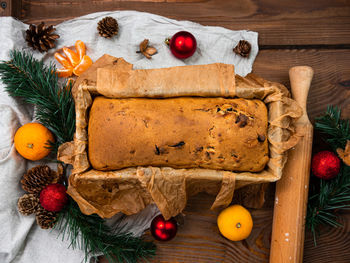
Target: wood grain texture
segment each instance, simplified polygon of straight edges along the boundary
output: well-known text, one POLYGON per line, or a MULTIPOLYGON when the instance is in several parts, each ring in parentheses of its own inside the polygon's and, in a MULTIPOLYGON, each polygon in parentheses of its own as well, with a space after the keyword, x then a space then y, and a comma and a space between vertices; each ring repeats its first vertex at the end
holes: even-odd
MULTIPOLYGON (((226 239, 220 235, 216 224, 216 220, 218 213, 210 210, 209 209, 215 198, 205 194, 199 194, 190 200, 184 212, 184 222, 179 228, 177 236, 172 240, 168 242, 155 242, 157 246, 157 256, 150 262, 183 262, 194 263, 239 262, 247 262, 251 263, 258 262, 268 262, 270 237, 271 233, 272 209, 267 209, 251 210, 254 223, 254 227, 251 234, 248 239, 240 242, 233 242, 226 239)), ((145 240, 154 240, 148 231, 145 235, 145 240)), ((99 263, 106 263, 106 259, 101 259, 99 263)))
MULTIPOLYGON (((177 236, 172 240, 168 242, 161 242, 155 241, 157 248, 157 256, 150 262, 159 263, 172 263, 176 262, 189 263, 264 263, 269 262, 270 240, 271 236, 273 211, 271 203, 266 204, 263 209, 249 209, 252 214, 254 225, 252 233, 248 239, 238 242, 232 242, 222 237, 218 231, 216 224, 216 219, 218 212, 209 211, 211 205, 215 198, 205 194, 200 194, 190 199, 184 213, 184 222, 179 228, 177 236)), ((304 259, 303 263, 321 263, 325 262, 340 263, 345 263, 350 262, 350 252, 349 248, 350 236, 350 212, 341 214, 340 221, 345 227, 335 229, 328 227, 322 227, 317 247, 315 247, 313 241, 311 233, 307 230, 305 240, 304 259)), ((154 240, 148 230, 144 236, 146 240, 154 240)), ((101 258, 99 263, 107 263, 107 259, 101 258)))
POLYGON ((272 215, 271 210, 267 210, 261 209, 252 211, 252 215, 254 222, 254 227, 252 233, 249 238, 241 242, 232 242, 222 237, 218 231, 216 224, 217 212, 210 211, 209 208, 214 198, 201 194, 191 200, 185 211, 185 218, 184 223, 175 239, 171 242, 165 243, 157 243, 159 250, 158 256, 154 262, 249 262, 268 262, 268 256, 271 231, 271 225, 272 215), (182 254, 179 253, 181 250, 182 254))
POLYGON ((20 2, 22 6, 18 18, 27 23, 38 23, 42 21, 49 23, 56 24, 68 19, 94 12, 116 10, 134 10, 153 13, 180 20, 190 20, 204 25, 221 26, 235 30, 246 29, 260 32, 259 45, 275 45, 279 46, 288 45, 350 45, 350 0, 333 0, 305 1, 285 0, 281 1, 261 0, 237 0, 233 1, 211 0, 143 0, 135 1, 115 0, 103 1, 73 0, 69 1, 63 0, 12 0, 16 2, 20 2))
MULTIPOLYGON (((252 233, 248 239, 240 242, 232 242, 227 240, 220 235, 216 226, 216 217, 217 213, 208 210, 213 199, 211 196, 200 194, 189 201, 188 205, 185 211, 185 216, 184 225, 179 228, 179 232, 175 239, 169 242, 157 242, 158 252, 158 256, 151 262, 186 262, 211 263, 215 262, 228 263, 245 263, 268 262, 270 244, 270 240, 272 228, 271 223, 273 212, 272 208, 266 208, 255 210, 250 209, 254 222, 254 227, 252 233)), ((350 240, 350 213, 342 214, 341 221, 346 227, 335 229, 325 227, 321 229, 321 235, 319 239, 319 245, 315 248, 310 232, 306 231, 305 249, 304 256, 304 263, 326 262, 339 263, 350 262, 350 252, 348 248, 350 240)), ((148 232, 146 238, 152 241, 152 238, 148 232)))
MULTIPOLYGON (((280 82, 289 87, 288 68, 298 65, 308 65, 314 68, 315 73, 309 96, 307 107, 310 120, 323 113, 329 103, 341 106, 344 118, 350 118, 350 0, 322 0, 304 1, 286 0, 282 1, 264 0, 237 0, 233 1, 215 0, 59 0, 13 0, 11 14, 27 23, 38 23, 42 21, 54 24, 79 16, 94 12, 114 10, 134 10, 153 13, 180 20, 190 20, 204 25, 221 26, 235 30, 245 29, 257 31, 259 35, 259 45, 261 50, 254 64, 253 72, 269 80, 280 82)), ((254 225, 253 233, 247 240, 240 242, 230 242, 219 235, 216 225, 216 213, 209 210, 213 197, 202 194, 190 199, 186 209, 185 221, 174 240, 164 243, 158 242, 158 255, 152 262, 223 262, 227 263, 240 262, 268 262, 273 210, 273 189, 265 208, 253 211, 254 225)), ((341 221, 345 227, 335 229, 328 227, 322 228, 317 247, 314 246, 311 233, 306 230, 304 257, 304 263, 315 263, 328 262, 337 263, 350 262, 350 212, 341 214, 341 221)), ((318 150, 321 141, 317 133, 313 144, 318 150)), ((147 233, 146 238, 153 241, 153 238, 147 233)), ((0 16, 4 15, 0 7, 0 16)), ((104 258, 100 262, 108 262, 104 258)))
POLYGON ((344 226, 339 228, 323 227, 321 230, 321 234, 317 241, 317 246, 314 245, 311 233, 308 231, 306 231, 305 241, 304 258, 304 263, 313 262, 323 262, 342 263, 346 263, 350 262, 350 251, 349 247, 350 241, 350 211, 345 212, 345 211, 340 214, 340 218, 339 222, 344 226))
POLYGON ((289 68, 298 65, 306 65, 311 66, 314 70, 314 78, 309 93, 307 106, 308 116, 312 122, 316 116, 321 115, 326 109, 328 104, 338 105, 343 109, 343 118, 350 118, 350 49, 335 50, 329 49, 315 49, 287 50, 280 49, 276 50, 264 50, 260 51, 253 66, 253 73, 272 81, 280 82, 290 88, 288 73, 289 68))
POLYGON ((11 16, 12 14, 12 1, 10 0, 0 0, 0 17, 3 16, 11 16))
MULTIPOLYGON (((179 228, 179 232, 175 239, 169 242, 157 242, 158 252, 158 256, 151 262, 203 262, 207 263, 212 262, 232 263, 237 262, 243 263, 262 262, 268 262, 271 232, 272 228, 271 223, 273 212, 271 208, 266 208, 255 210, 250 209, 254 222, 254 227, 252 233, 248 239, 240 242, 232 242, 227 240, 220 235, 216 226, 216 219, 217 213, 208 210, 213 199, 212 197, 204 194, 200 194, 189 201, 189 203, 185 211, 184 225, 179 228)), ((314 247, 311 234, 307 231, 306 235, 304 259, 304 263, 325 262, 350 262, 350 251, 345 248, 349 245, 350 237, 350 213, 341 215, 341 222, 346 226, 335 230, 327 227, 322 228, 318 247, 314 247)), ((148 232, 146 238, 152 240, 148 232)))

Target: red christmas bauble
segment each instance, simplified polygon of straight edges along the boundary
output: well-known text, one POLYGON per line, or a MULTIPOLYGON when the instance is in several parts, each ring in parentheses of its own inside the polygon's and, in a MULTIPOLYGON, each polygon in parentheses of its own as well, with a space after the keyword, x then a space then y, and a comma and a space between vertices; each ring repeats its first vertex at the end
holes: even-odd
POLYGON ((336 154, 332 152, 328 151, 321 151, 313 156, 312 161, 312 171, 314 175, 322 179, 331 179, 337 176, 340 170, 340 160, 336 154))
POLYGON ((171 38, 169 46, 171 51, 174 56, 180 59, 184 59, 188 58, 193 55, 196 50, 197 46, 197 43, 195 37, 190 33, 186 31, 181 31, 177 33, 171 38))
POLYGON ((66 189, 62 184, 51 184, 47 186, 40 192, 40 203, 43 208, 49 211, 56 212, 57 212, 61 211, 66 204, 68 200, 66 189))
POLYGON ((166 221, 162 215, 158 215, 152 220, 150 229, 153 236, 156 240, 163 241, 168 241, 175 237, 175 236, 177 232, 177 224, 176 219, 172 218, 166 221))

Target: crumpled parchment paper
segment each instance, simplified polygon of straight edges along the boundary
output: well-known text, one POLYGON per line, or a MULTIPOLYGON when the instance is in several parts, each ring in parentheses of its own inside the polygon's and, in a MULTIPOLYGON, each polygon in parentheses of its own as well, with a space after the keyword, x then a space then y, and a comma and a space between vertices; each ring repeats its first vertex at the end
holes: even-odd
POLYGON ((286 151, 295 145, 299 138, 293 126, 294 121, 301 116, 302 111, 299 105, 291 99, 288 91, 283 85, 265 80, 253 75, 249 75, 245 78, 234 74, 233 67, 221 64, 181 67, 151 70, 133 70, 131 65, 121 58, 104 55, 78 81, 74 87, 73 91, 76 107, 76 133, 74 141, 62 145, 60 150, 59 159, 73 164, 73 172, 70 177, 68 192, 78 203, 83 213, 89 214, 96 213, 102 217, 110 217, 119 212, 127 214, 134 214, 145 208, 148 204, 155 203, 165 218, 175 216, 184 209, 188 198, 193 194, 203 191, 217 196, 212 209, 228 205, 232 200, 234 189, 251 184, 277 181, 282 175, 282 170, 287 159, 286 151), (268 106, 268 137, 270 158, 265 170, 259 173, 238 172, 204 169, 175 169, 167 167, 137 167, 105 172, 93 170, 90 166, 87 155, 88 139, 87 129, 88 121, 88 110, 93 100, 93 95, 97 94, 112 98, 127 97, 157 97, 178 97, 180 89, 180 96, 206 96, 237 97, 248 99, 260 99, 268 106), (193 78, 181 78, 185 75, 191 75, 193 78), (157 85, 147 85, 148 80, 151 84, 157 81, 157 85), (201 83, 200 90, 198 87, 197 82, 201 83))

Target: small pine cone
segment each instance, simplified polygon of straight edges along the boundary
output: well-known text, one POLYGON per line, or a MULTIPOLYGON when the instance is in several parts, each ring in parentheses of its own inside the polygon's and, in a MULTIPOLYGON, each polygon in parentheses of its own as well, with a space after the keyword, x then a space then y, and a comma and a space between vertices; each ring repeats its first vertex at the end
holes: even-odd
POLYGON ((37 49, 41 52, 46 52, 50 49, 55 47, 55 41, 59 38, 59 34, 54 34, 55 29, 52 25, 48 27, 46 26, 44 22, 42 22, 37 26, 32 24, 30 25, 28 30, 26 30, 26 36, 25 41, 26 39, 27 44, 35 50, 37 49))
POLYGON ((33 194, 26 194, 19 198, 17 205, 18 207, 18 211, 23 215, 29 215, 35 213, 38 207, 39 201, 39 199, 37 195, 33 194))
POLYGON ((117 20, 111 17, 106 17, 104 18, 98 22, 98 26, 97 28, 99 33, 102 37, 109 38, 113 37, 113 36, 118 34, 118 25, 117 20))
POLYGON ((244 40, 240 40, 236 47, 233 50, 235 53, 243 57, 248 57, 250 53, 251 49, 251 45, 248 41, 244 40))
POLYGON ((54 226, 57 219, 57 213, 48 211, 46 210, 39 204, 36 213, 36 221, 39 226, 43 229, 48 229, 53 227, 54 226))
POLYGON ((30 193, 39 194, 41 190, 45 187, 50 184, 57 183, 60 181, 61 177, 59 174, 52 170, 46 165, 41 165, 33 168, 28 171, 27 172, 27 173, 23 175, 21 182, 23 190, 24 190, 30 193))

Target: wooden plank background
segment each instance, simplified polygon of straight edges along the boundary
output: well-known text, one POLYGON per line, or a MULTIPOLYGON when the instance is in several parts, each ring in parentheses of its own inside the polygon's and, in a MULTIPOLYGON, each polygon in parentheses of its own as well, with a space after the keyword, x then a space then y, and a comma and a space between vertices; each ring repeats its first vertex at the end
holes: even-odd
MULTIPOLYGON (((328 104, 339 105, 342 109, 344 118, 350 118, 350 0, 315 0, 305 1, 285 0, 281 1, 263 0, 259 1, 249 0, 123 0, 19 0, 0 0, 8 5, 5 9, 0 7, 0 15, 12 15, 27 23, 37 23, 43 21, 50 24, 56 24, 65 20, 93 12, 113 10, 133 10, 149 12, 180 20, 190 20, 204 25, 221 26, 234 30, 248 29, 259 32, 260 51, 253 68, 253 72, 269 80, 280 82, 289 87, 288 68, 297 65, 308 65, 314 67, 315 73, 308 100, 308 114, 312 120, 323 112, 328 104)), ((273 185, 271 184, 268 199, 263 209, 251 210, 254 218, 254 228, 250 238, 241 242, 230 242, 219 235, 216 225, 217 213, 209 210, 213 197, 203 194, 198 195, 190 200, 185 211, 184 222, 174 240, 164 243, 157 242, 158 254, 154 262, 263 262, 268 262, 272 223, 273 205, 273 185)), ((350 212, 341 212, 340 217, 344 227, 335 229, 323 227, 318 242, 318 247, 314 246, 310 232, 306 231, 304 262, 350 262, 350 212)), ((322 142, 316 132, 314 143, 315 151, 322 148, 322 142)), ((152 240, 150 234, 146 233, 146 238, 152 240)), ((100 262, 107 262, 103 258, 100 262)))

